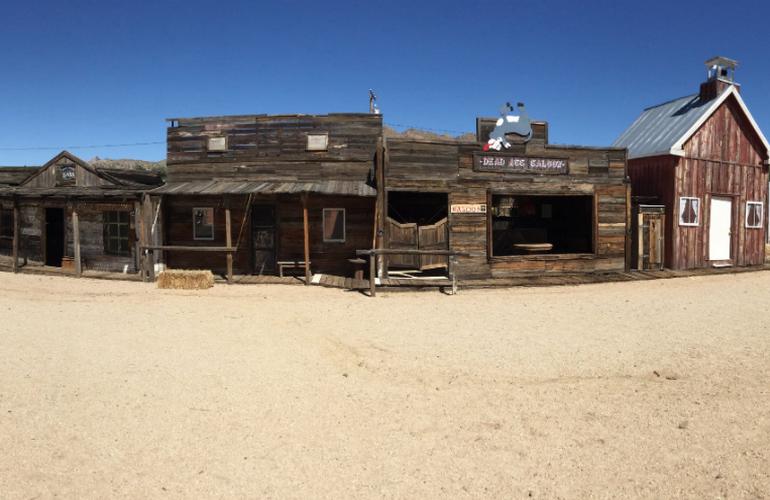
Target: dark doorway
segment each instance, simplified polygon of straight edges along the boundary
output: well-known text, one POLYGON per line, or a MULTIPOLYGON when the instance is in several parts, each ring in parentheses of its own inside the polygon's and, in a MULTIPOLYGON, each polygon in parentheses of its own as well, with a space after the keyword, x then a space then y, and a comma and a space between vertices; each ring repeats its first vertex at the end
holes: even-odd
POLYGON ((252 218, 251 227, 253 247, 253 252, 254 274, 271 274, 275 272, 275 236, 276 232, 275 207, 271 205, 254 205, 252 208, 252 218))
POLYGON ((65 239, 64 216, 64 209, 58 208, 46 208, 45 213, 45 231, 46 243, 45 264, 49 266, 61 267, 64 253, 65 239))

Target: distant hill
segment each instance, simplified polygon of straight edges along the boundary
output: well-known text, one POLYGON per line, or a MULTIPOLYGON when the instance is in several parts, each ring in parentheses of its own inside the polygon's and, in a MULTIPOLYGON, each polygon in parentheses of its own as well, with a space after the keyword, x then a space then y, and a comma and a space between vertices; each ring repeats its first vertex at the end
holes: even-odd
POLYGON ((143 160, 129 159, 110 159, 95 157, 87 161, 92 167, 100 168, 129 170, 150 171, 160 173, 164 178, 166 173, 166 161, 162 160, 155 162, 143 160))
POLYGON ((429 131, 412 128, 410 128, 400 132, 390 127, 386 126, 383 129, 384 136, 388 138, 402 138, 419 140, 434 141, 467 142, 476 142, 476 134, 469 132, 458 136, 454 136, 446 134, 440 134, 429 131))

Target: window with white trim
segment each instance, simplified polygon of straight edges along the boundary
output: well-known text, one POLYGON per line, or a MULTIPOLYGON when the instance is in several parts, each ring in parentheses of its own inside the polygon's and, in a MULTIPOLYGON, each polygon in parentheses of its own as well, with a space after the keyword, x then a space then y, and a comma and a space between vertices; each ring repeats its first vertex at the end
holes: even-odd
POLYGON ((746 201, 745 228, 757 228, 761 229, 763 226, 763 202, 755 201, 746 201))
POLYGON ((680 197, 679 202, 679 226, 699 226, 700 220, 700 199, 696 197, 680 197))
POLYGON ((210 207, 197 207, 193 209, 193 240, 214 240, 214 208, 210 207))
POLYGON ((345 209, 341 208, 323 208, 323 242, 345 242, 345 209))

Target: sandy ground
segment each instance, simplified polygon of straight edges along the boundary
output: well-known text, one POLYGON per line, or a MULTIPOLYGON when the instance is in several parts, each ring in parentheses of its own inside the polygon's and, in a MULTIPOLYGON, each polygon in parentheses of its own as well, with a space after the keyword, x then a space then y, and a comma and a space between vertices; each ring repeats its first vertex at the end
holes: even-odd
POLYGON ((205 292, 159 291, 149 284, 0 274, 0 498, 271 497, 275 498, 442 497, 546 498, 617 497, 768 498, 770 489, 770 271, 747 274, 571 287, 465 291, 454 297, 434 292, 393 292, 371 299, 354 292, 299 286, 218 286, 205 292))

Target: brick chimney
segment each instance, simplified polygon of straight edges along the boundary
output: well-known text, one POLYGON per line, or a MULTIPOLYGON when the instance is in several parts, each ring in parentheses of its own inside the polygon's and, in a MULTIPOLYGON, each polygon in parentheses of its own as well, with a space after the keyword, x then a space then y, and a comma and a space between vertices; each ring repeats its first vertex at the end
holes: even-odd
POLYGON ((735 70, 738 65, 737 61, 724 57, 718 56, 710 59, 705 62, 707 70, 707 80, 700 85, 700 98, 705 101, 709 101, 717 97, 726 89, 732 85, 740 91, 740 85, 734 82, 734 78, 735 70))

